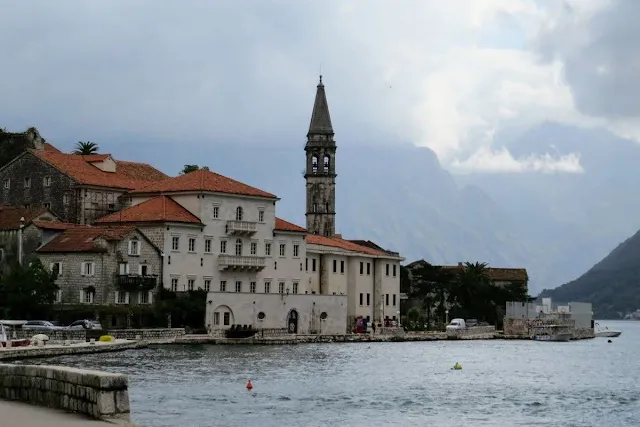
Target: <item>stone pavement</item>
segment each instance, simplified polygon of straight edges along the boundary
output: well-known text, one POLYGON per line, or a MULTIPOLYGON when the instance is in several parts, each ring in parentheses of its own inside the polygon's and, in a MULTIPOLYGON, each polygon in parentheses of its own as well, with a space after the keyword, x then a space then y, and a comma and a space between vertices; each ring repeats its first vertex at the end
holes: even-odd
POLYGON ((113 423, 105 421, 93 420, 79 414, 68 413, 58 410, 36 406, 20 402, 0 400, 0 426, 5 427, 101 427, 133 426, 129 423, 113 423))

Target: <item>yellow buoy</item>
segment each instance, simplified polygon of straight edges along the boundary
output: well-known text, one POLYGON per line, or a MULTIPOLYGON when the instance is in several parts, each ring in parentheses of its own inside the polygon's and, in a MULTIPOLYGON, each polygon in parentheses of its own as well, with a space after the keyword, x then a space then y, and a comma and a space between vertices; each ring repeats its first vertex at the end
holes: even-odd
POLYGON ((460 365, 457 361, 453 368, 455 370, 460 370, 462 369, 462 365, 460 365))

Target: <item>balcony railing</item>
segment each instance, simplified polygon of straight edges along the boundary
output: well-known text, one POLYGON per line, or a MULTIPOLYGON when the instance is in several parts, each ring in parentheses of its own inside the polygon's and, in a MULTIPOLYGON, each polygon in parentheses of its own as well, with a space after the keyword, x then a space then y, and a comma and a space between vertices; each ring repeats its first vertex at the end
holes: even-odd
POLYGON ((258 271, 265 268, 265 257, 253 256, 242 256, 224 255, 220 255, 218 259, 219 271, 228 270, 235 270, 258 271))
POLYGON ((117 284, 121 289, 129 291, 137 291, 150 290, 156 288, 158 275, 146 275, 128 274, 123 275, 117 275, 117 284))
POLYGON ((226 226, 227 234, 248 235, 254 234, 257 230, 257 223, 252 221, 227 220, 226 226))

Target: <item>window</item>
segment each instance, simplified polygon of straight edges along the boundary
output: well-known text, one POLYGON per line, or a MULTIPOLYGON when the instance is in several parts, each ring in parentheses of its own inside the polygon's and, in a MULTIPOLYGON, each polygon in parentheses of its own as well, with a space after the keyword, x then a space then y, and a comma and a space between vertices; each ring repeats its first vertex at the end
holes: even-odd
POLYGON ((363 293, 360 293, 359 296, 359 305, 362 306, 363 304, 363 293))
POLYGON ((368 293, 367 292, 366 297, 367 306, 370 306, 370 293, 368 293))
POLYGON ((333 262, 333 273, 337 273, 337 260, 334 259, 333 262))
POLYGON ((147 292, 139 292, 138 300, 139 304, 148 304, 149 302, 149 293, 147 292))
POLYGON ((119 263, 119 274, 121 275, 125 275, 129 274, 129 264, 125 262, 121 263, 119 263))
POLYGON ((371 273, 371 265, 368 261, 367 263, 367 275, 370 275, 371 273))
POLYGON ((195 279, 193 278, 188 278, 188 289, 189 291, 193 291, 195 286, 195 279))
POLYGON ((228 312, 224 312, 223 315, 223 323, 226 327, 227 326, 230 324, 230 313, 228 312))
POLYGON ((84 262, 82 265, 82 276, 93 276, 94 274, 94 263, 92 262, 84 262))
POLYGON ((274 261, 274 269, 277 270, 277 261, 274 261))
POLYGON ((286 255, 286 244, 280 244, 279 247, 279 254, 282 258, 283 257, 286 255))
POLYGON ((226 284, 227 284, 226 280, 221 280, 219 286, 220 292, 226 292, 226 284))
POLYGON ((219 217, 219 206, 215 206, 215 204, 212 208, 212 218, 214 219, 218 219, 219 217))
POLYGON ((69 204, 69 196, 68 194, 64 194, 63 197, 63 203, 65 206, 69 204))
POLYGON ((215 312, 214 315, 214 325, 219 325, 220 323, 220 314, 219 312, 215 312))
POLYGON ((242 255, 243 244, 241 239, 239 237, 236 241, 235 246, 235 255, 240 256, 242 255))
POLYGON ((265 256, 271 256, 271 243, 265 243, 265 256))
POLYGON ((264 222, 264 212, 263 210, 259 210, 258 213, 258 221, 260 222, 264 222))
POLYGON ((57 303, 61 303, 62 301, 62 289, 61 291, 60 289, 55 292, 55 297, 54 302, 57 303))
POLYGON ((44 187, 50 187, 51 185, 51 177, 47 176, 46 175, 43 179, 43 183, 44 187))
POLYGON ((387 306, 389 306, 389 294, 386 294, 385 297, 385 301, 387 306))
POLYGON ((255 242, 251 242, 250 247, 250 254, 252 255, 256 255, 257 253, 257 243, 255 242))
POLYGON ((318 172, 318 159, 317 155, 314 154, 312 157, 312 173, 315 174, 318 172))
POLYGON ((4 179, 3 184, 4 189, 10 189, 10 183, 11 183, 10 179, 6 178, 8 179, 4 179))
POLYGON ((204 289, 206 292, 210 292, 211 283, 211 279, 204 279, 204 289))
POLYGON ((240 281, 236 281, 235 284, 235 292, 239 293, 242 292, 242 282, 240 281))
POLYGON ((362 262, 360 262, 360 275, 363 275, 364 273, 364 263, 362 262))
POLYGON ((44 203, 44 207, 46 208, 50 208, 51 206, 51 204, 47 202, 48 203, 44 203))
POLYGON ((178 283, 179 279, 174 277, 175 278, 171 278, 171 291, 173 292, 177 292, 178 290, 178 283))
POLYGON ((308 271, 308 263, 309 259, 307 258, 305 258, 305 271, 308 271))
POLYGON ((212 241, 211 239, 205 239, 204 252, 207 253, 211 253, 212 241))
POLYGON ((243 219, 243 208, 240 206, 239 205, 236 209, 236 221, 242 221, 243 219))
POLYGON ((396 277, 396 269, 397 265, 393 265, 393 277, 396 277))
POLYGON ((298 244, 294 244, 293 247, 293 257, 297 258, 298 256, 299 258, 299 246, 298 244))
POLYGON ((340 264, 340 273, 343 274, 344 274, 344 268, 345 264, 344 261, 341 261, 340 264))
POLYGON ((258 313, 257 318, 258 320, 262 321, 266 318, 266 314, 262 311, 258 313))
POLYGON ((300 271, 303 271, 303 265, 301 261, 300 266, 300 271))
POLYGON ((257 282, 253 281, 251 282, 250 283, 250 293, 255 293, 256 291, 256 283, 257 282))
POLYGON ((134 256, 139 256, 140 254, 140 242, 137 240, 133 240, 129 241, 129 255, 134 256))
POLYGON ((220 244, 220 253, 225 254, 226 254, 227 250, 227 242, 225 241, 221 241, 220 244))
POLYGON ((315 213, 317 212, 317 203, 313 203, 312 208, 312 212, 315 213))
POLYGON ((315 272, 316 270, 316 260, 314 257, 312 260, 312 271, 315 272))
POLYGON ((31 178, 29 177, 25 178, 24 179, 24 188, 30 188, 31 186, 31 178))
POLYGON ((196 239, 194 238, 189 238, 188 243, 188 251, 191 252, 195 252, 196 244, 196 239))
POLYGON ((174 251, 178 251, 179 249, 179 240, 180 240, 179 236, 173 236, 172 239, 172 250, 174 251))
POLYGON ((140 266, 139 264, 139 274, 143 276, 147 276, 149 274, 149 270, 150 270, 149 266, 145 264, 141 264, 140 266))
POLYGON ((94 302, 95 298, 95 291, 90 289, 88 290, 82 290, 81 293, 81 302, 88 304, 92 304, 94 302))
POLYGON ((278 287, 279 291, 280 294, 284 294, 284 292, 285 282, 279 282, 279 283, 278 287))
POLYGON ((390 272, 390 266, 387 262, 386 267, 386 276, 389 276, 390 272))
MULTIPOLYGON (((62 275, 62 263, 60 262, 55 262, 50 264, 50 268, 51 272, 56 273, 58 277, 61 275, 62 275)), ((0 256, 0 262, 2 259, 1 258, 0 256)))
POLYGON ((396 306, 396 294, 393 294, 392 297, 393 306, 396 306))
POLYGON ((264 284, 264 293, 270 293, 271 282, 269 281, 265 281, 264 284))
POLYGON ((298 282, 293 282, 292 288, 292 292, 293 294, 297 294, 298 292, 298 282))
POLYGON ((26 209, 30 209, 31 205, 29 204, 25 204, 22 206, 26 209))

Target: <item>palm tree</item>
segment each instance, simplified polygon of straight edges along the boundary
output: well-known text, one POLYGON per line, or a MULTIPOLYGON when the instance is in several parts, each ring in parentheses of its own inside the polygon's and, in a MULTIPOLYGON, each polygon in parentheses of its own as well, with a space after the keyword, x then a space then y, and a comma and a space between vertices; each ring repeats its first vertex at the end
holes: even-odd
POLYGON ((79 141, 76 145, 73 154, 80 155, 90 155, 98 153, 99 147, 96 143, 89 141, 79 141))

